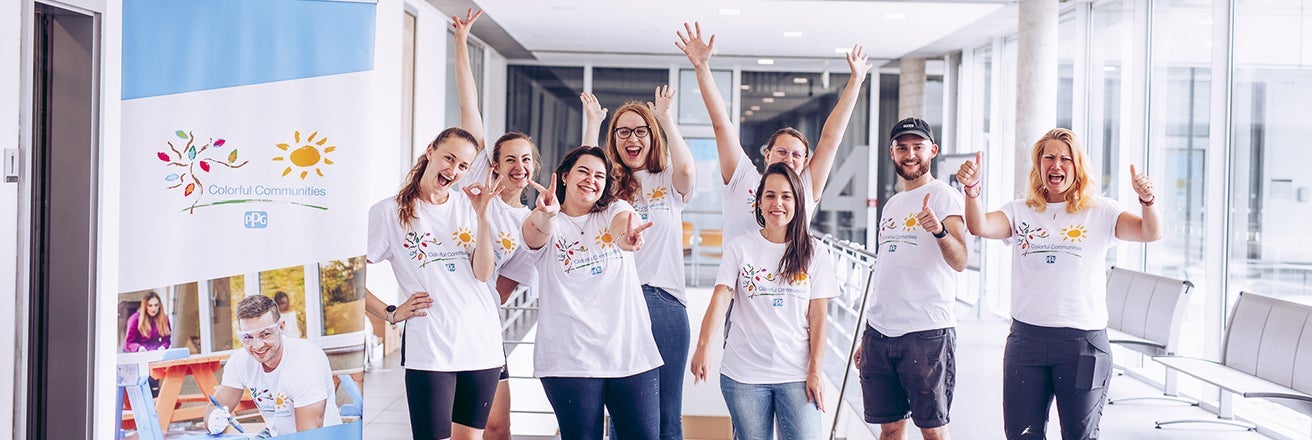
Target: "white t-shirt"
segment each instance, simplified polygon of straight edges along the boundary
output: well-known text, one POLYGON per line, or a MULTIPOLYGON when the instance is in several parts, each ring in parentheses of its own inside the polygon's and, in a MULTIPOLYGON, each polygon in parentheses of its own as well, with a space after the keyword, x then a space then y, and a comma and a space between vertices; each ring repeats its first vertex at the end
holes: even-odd
POLYGON ((956 323, 954 311, 956 289, 959 273, 952 269, 944 259, 937 240, 918 223, 918 217, 923 207, 925 194, 931 194, 930 207, 941 221, 950 216, 963 218, 963 199, 959 192, 940 180, 933 180, 921 187, 893 195, 886 202, 879 222, 878 241, 878 254, 870 287, 870 301, 867 310, 867 323, 886 336, 895 337, 918 331, 955 327, 956 323))
MULTIPOLYGON (((745 152, 739 151, 739 160, 732 176, 723 190, 723 237, 732 238, 762 229, 755 219, 756 191, 760 183, 762 175, 745 152)), ((814 218, 818 200, 813 195, 811 171, 807 168, 799 175, 805 191, 807 219, 808 223, 814 218)))
POLYGON ((1048 327, 1065 327, 1086 330, 1104 329, 1107 323, 1105 263, 1108 248, 1114 243, 1116 222, 1123 209, 1112 199, 1097 197, 1091 207, 1076 214, 1066 213, 1066 203, 1048 203, 1045 211, 1040 213, 1026 206, 1024 200, 1014 200, 1001 208, 1010 223, 1012 235, 1003 242, 1013 247, 1013 260, 1011 313, 1013 318, 1029 324, 1048 327))
MULTIPOLYGON (((522 225, 532 210, 528 207, 513 207, 499 197, 489 202, 489 221, 494 235, 493 240, 496 262, 496 273, 487 283, 497 304, 500 304, 500 296, 496 289, 497 276, 504 276, 521 284, 536 285, 536 271, 530 263, 515 263, 523 258, 515 258, 522 246, 522 225)), ((490 158, 491 148, 481 149, 467 172, 457 184, 461 188, 474 183, 485 181, 491 166, 490 158)))
POLYGON ((832 277, 833 265, 830 256, 819 244, 813 241, 814 254, 804 275, 798 280, 785 281, 778 273, 787 244, 767 241, 758 231, 739 236, 730 241, 724 253, 715 284, 731 287, 734 301, 727 320, 728 333, 726 338, 721 372, 735 381, 752 384, 773 384, 806 381, 810 354, 808 311, 811 299, 835 297, 838 293, 832 277))
POLYGON ((629 203, 617 199, 602 211, 574 217, 559 213, 553 221, 552 234, 542 248, 533 251, 525 246, 525 253, 535 262, 539 276, 540 313, 534 353, 535 377, 624 377, 650 370, 663 364, 651 331, 650 319, 639 281, 632 253, 620 249, 614 241, 619 239, 618 231, 609 231, 611 220, 619 213, 634 211, 629 203))
POLYGON ((674 189, 672 168, 666 168, 663 172, 654 175, 644 170, 633 173, 641 185, 641 193, 634 207, 642 222, 651 221, 654 225, 644 232, 644 246, 635 254, 640 283, 662 288, 686 305, 682 239, 682 212, 691 195, 681 195, 674 189))
POLYGON ((224 369, 221 386, 249 391, 271 434, 278 436, 297 432, 294 409, 326 400, 323 427, 341 424, 341 419, 337 405, 329 361, 323 350, 309 341, 282 337, 283 352, 281 361, 273 371, 265 372, 262 365, 244 349, 234 350, 224 369))
POLYGON ((398 219, 398 206, 393 198, 383 199, 370 209, 368 225, 369 233, 367 257, 370 263, 390 261, 403 298, 417 292, 428 292, 433 301, 427 316, 416 316, 407 320, 403 337, 402 365, 409 369, 450 372, 491 369, 504 365, 497 303, 488 293, 487 286, 474 276, 471 261, 477 230, 477 217, 467 196, 459 190, 452 190, 446 203, 437 205, 416 200, 415 211, 418 218, 413 220, 410 232, 403 228, 398 219))

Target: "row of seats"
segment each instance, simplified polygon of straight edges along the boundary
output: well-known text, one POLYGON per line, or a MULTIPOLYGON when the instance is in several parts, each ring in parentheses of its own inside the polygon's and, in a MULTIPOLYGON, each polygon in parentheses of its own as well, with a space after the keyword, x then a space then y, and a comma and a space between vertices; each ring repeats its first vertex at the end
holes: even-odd
POLYGON ((723 250, 723 232, 719 229, 696 229, 692 222, 684 221, 682 225, 682 240, 683 254, 685 258, 691 258, 691 268, 689 286, 699 286, 699 271, 702 258, 706 258, 712 265, 718 266, 723 250))

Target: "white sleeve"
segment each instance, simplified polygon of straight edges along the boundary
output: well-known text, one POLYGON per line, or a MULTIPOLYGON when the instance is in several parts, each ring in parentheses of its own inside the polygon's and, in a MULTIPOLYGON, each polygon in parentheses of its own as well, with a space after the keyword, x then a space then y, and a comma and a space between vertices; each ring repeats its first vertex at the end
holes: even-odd
POLYGON ((833 259, 829 252, 817 242, 813 240, 813 246, 814 252, 808 276, 812 281, 810 293, 812 299, 831 298, 837 296, 839 292, 835 283, 833 259))
POLYGON ((280 381, 281 392, 291 398, 296 409, 328 399, 329 391, 324 388, 326 383, 332 383, 331 377, 324 378, 324 375, 332 376, 326 355, 315 346, 308 351, 297 353, 305 358, 293 360, 309 368, 294 370, 288 372, 299 372, 299 374, 284 375, 280 381))
POLYGON ((377 263, 390 259, 390 244, 388 234, 389 222, 400 222, 395 218, 389 218, 386 200, 373 205, 369 212, 367 224, 367 262, 372 263, 377 263))
POLYGON ((475 183, 484 181, 487 177, 491 166, 490 153, 491 147, 487 146, 482 149, 471 164, 466 174, 462 177, 458 183, 458 189, 475 183))
POLYGON ((505 262, 499 270, 498 275, 503 276, 516 282, 522 285, 526 285, 530 287, 536 287, 537 281, 537 273, 535 265, 536 260, 536 256, 542 253, 540 248, 532 257, 526 253, 530 250, 525 246, 522 246, 514 252, 510 259, 505 262))
MULTIPOLYGON (((250 360, 249 356, 244 349, 239 349, 233 352, 224 366, 224 371, 222 377, 221 386, 243 390, 246 388, 242 380, 246 376, 245 367, 245 361, 250 360)), ((214 392, 217 390, 202 390, 208 392, 214 392)))
POLYGON ((735 240, 728 243, 722 255, 717 275, 715 284, 728 286, 731 291, 736 289, 738 273, 741 260, 741 247, 735 240))

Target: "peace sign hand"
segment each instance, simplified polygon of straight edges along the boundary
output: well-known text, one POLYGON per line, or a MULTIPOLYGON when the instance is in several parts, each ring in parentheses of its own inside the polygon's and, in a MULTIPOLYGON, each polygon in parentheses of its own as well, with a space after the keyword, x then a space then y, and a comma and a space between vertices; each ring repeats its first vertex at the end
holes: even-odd
POLYGON ((1133 189, 1138 195, 1141 204, 1150 205, 1155 201, 1155 196, 1152 182, 1146 174, 1138 174, 1134 165, 1131 163, 1130 168, 1131 179, 1133 189))
POLYGON ((529 182, 539 193, 536 204, 535 210, 542 212, 548 218, 552 218, 560 211, 560 207, 556 200, 554 189, 557 185, 557 177, 555 173, 551 173, 551 178, 550 185, 551 191, 536 182, 531 180, 529 182))
POLYGON ((694 22, 695 30, 685 22, 684 25, 685 30, 676 32, 680 40, 675 42, 676 47, 683 51, 689 59, 693 66, 696 68, 706 65, 713 52, 715 40, 715 35, 711 35, 709 41, 704 42, 703 40, 699 22, 694 22))
POLYGON ((458 16, 452 16, 453 26, 455 34, 455 38, 457 42, 462 43, 466 42, 471 29, 474 22, 483 14, 482 9, 476 12, 471 8, 467 10, 467 15, 463 20, 458 16))
POLYGON ((484 216, 491 200, 501 194, 504 190, 503 177, 498 177, 493 181, 494 172, 489 169, 486 182, 482 183, 475 183, 466 186, 462 189, 471 201, 477 214, 480 218, 484 216))
POLYGON ((644 224, 635 227, 635 215, 630 211, 626 225, 626 231, 621 234, 619 245, 620 248, 627 251, 636 251, 640 250, 644 242, 642 232, 651 227, 654 223, 650 221, 644 224))
POLYGON ((664 85, 657 88, 655 92, 655 102, 647 102, 648 109, 657 117, 672 117, 671 109, 675 94, 675 90, 668 85, 664 85))
POLYGON ((941 234, 944 228, 935 213, 929 205, 931 194, 926 194, 924 198, 922 208, 917 217, 918 223, 928 232, 935 235, 941 234))

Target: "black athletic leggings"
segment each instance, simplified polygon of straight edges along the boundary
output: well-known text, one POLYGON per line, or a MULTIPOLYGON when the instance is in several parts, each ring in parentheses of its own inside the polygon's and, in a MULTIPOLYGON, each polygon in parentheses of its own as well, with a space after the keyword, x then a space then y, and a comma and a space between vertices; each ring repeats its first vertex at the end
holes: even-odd
POLYGON ((502 367, 492 369, 454 372, 442 372, 405 369, 405 382, 412 435, 415 440, 445 439, 451 437, 451 423, 457 423, 477 429, 485 429, 502 367))

